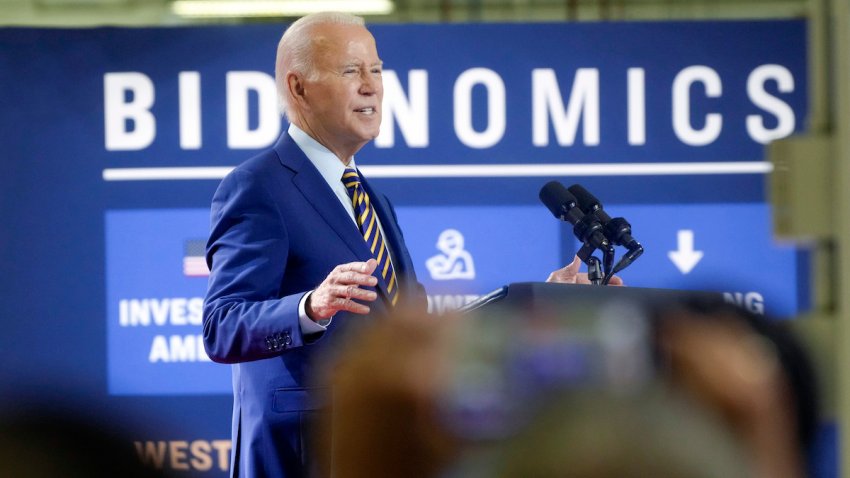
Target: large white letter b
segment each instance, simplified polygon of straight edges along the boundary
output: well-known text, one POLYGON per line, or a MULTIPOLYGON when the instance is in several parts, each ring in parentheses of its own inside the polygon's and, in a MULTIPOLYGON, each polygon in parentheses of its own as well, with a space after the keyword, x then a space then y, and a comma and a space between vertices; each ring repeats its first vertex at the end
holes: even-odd
POLYGON ((105 146, 107 150, 140 150, 145 148, 153 142, 156 132, 155 119, 150 110, 154 102, 154 86, 149 77, 141 73, 135 72, 124 72, 120 73, 105 73, 104 78, 104 109, 105 131, 105 146), (132 96, 128 101, 125 96, 127 92, 131 92, 132 96))

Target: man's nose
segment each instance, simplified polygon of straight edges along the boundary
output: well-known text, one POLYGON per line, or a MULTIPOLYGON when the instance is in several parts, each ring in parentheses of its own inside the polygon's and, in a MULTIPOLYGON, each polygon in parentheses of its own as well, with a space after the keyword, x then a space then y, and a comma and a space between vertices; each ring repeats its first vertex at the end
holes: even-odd
POLYGON ((366 72, 363 76, 363 80, 360 89, 360 93, 366 95, 371 95, 376 94, 381 86, 381 81, 380 77, 377 77, 370 72, 366 72))

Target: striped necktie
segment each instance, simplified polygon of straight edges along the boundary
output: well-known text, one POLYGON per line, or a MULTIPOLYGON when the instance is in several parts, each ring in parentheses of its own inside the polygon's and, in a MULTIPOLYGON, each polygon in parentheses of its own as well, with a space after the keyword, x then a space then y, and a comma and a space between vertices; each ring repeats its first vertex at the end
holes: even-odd
POLYGON ((388 250, 377 223, 376 213, 370 202, 369 196, 361 185, 359 176, 355 168, 346 168, 342 177, 342 181, 352 201, 357 224, 373 256, 377 260, 378 264, 376 271, 382 281, 390 303, 395 306, 398 300, 398 286, 388 250))

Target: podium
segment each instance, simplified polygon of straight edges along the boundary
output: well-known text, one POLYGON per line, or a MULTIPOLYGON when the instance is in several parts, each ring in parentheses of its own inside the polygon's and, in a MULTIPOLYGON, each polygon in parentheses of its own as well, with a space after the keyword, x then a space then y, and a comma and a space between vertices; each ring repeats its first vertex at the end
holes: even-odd
POLYGON ((525 310, 530 312, 556 309, 578 303, 585 304, 603 304, 613 302, 629 303, 653 314, 676 307, 692 310, 712 310, 723 307, 725 303, 722 293, 716 292, 630 287, 600 286, 581 284, 568 284, 537 282, 521 282, 507 285, 495 290, 468 304, 460 309, 460 313, 469 313, 496 308, 505 308, 515 310, 525 310))

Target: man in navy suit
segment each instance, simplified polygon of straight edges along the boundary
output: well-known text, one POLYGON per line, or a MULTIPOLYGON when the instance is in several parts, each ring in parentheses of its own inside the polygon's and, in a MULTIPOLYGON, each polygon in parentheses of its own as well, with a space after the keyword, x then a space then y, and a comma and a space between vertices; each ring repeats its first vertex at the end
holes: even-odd
MULTIPOLYGON (((323 391, 311 388, 311 361, 324 349, 332 348, 334 339, 346 326, 366 320, 356 316, 385 314, 392 307, 386 284, 378 282, 377 262, 358 227, 352 202, 341 180, 345 168, 355 168, 354 155, 379 133, 383 92, 381 76, 382 66, 373 38, 359 17, 325 12, 307 16, 290 25, 279 43, 276 64, 276 82, 281 105, 291 124, 272 148, 240 165, 224 179, 213 197, 207 259, 211 272, 204 308, 204 337, 207 353, 213 361, 233 364, 232 475, 243 477, 303 476, 312 473, 317 454, 329 454, 329 447, 308 447, 310 423, 323 405, 323 391)), ((361 177, 361 185, 370 199, 397 278, 399 305, 424 308, 424 291, 417 279, 391 204, 361 177)), ((551 280, 576 282, 577 262, 552 274, 551 280)))
MULTIPOLYGON (((341 14, 318 14, 305 17, 289 26, 279 44, 276 66, 276 81, 281 104, 291 124, 272 149, 240 165, 222 181, 212 201, 212 227, 206 256, 211 273, 204 311, 205 348, 213 361, 232 363, 234 393, 232 471, 233 476, 302 476, 311 472, 314 451, 306 446, 312 412, 322 407, 322 391, 310 389, 311 358, 333 342, 333 334, 360 315, 377 315, 389 310, 387 295, 378 284, 377 262, 356 225, 352 202, 341 180, 345 167, 356 168, 353 155, 379 134, 383 93, 381 75, 382 67, 374 40, 359 17, 341 14)), ((393 210, 389 202, 362 178, 360 183, 369 196, 397 278, 400 304, 417 304, 424 309, 424 292, 418 282, 393 210)))

